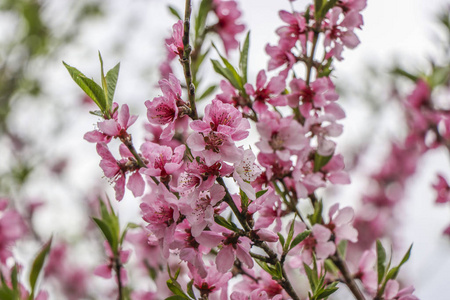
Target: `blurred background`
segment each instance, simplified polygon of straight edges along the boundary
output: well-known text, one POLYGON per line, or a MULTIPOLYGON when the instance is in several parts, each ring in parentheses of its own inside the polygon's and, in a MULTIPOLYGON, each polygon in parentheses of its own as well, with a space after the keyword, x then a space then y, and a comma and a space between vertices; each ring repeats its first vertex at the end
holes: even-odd
MULTIPOLYGON (((94 146, 83 139, 84 133, 93 130, 98 118, 88 113, 96 108, 74 83, 63 66, 62 60, 98 81, 100 77, 98 55, 100 50, 107 70, 120 61, 121 67, 115 98, 120 104, 128 103, 132 113, 140 115, 138 123, 132 127, 133 139, 140 142, 145 134, 142 125, 146 117, 144 102, 158 95, 159 63, 165 58, 164 39, 171 35, 171 27, 176 20, 167 8, 169 4, 183 11, 184 1, 124 0, 0 0, 0 196, 7 198, 18 211, 27 215, 35 237, 34 241, 22 242, 14 250, 26 266, 34 252, 52 233, 69 245, 73 263, 84 264, 92 269, 102 258, 102 244, 95 241, 99 236, 90 230, 93 226, 89 217, 95 211, 94 204, 98 196, 108 195, 113 198, 113 191, 98 166, 99 159, 94 146)), ((447 0, 378 0, 369 2, 364 12, 364 30, 356 32, 362 43, 355 49, 344 51, 344 61, 335 63, 334 79, 341 95, 340 101, 347 114, 344 124, 344 134, 338 139, 338 150, 343 153, 352 175, 353 185, 333 189, 325 192, 327 201, 360 207, 362 197, 370 183, 369 177, 382 166, 388 154, 391 141, 402 140, 406 130, 401 109, 393 94, 406 95, 413 90, 412 82, 398 80, 391 71, 397 68, 416 74, 431 72, 434 64, 449 64, 449 32, 438 20, 439 14, 450 8, 447 0)), ((414 242, 412 257, 403 272, 403 281, 414 284, 419 299, 446 299, 450 292, 450 239, 442 234, 450 221, 450 207, 434 205, 435 193, 431 186, 438 171, 450 178, 449 150, 438 148, 429 152, 420 159, 415 172, 407 181, 404 195, 395 212, 398 220, 394 229, 398 240, 399 256, 414 242)), ((281 9, 290 10, 290 1, 247 0, 239 2, 245 24, 252 31, 249 61, 249 81, 254 82, 257 72, 267 66, 268 58, 264 50, 265 45, 278 43, 275 29, 282 25, 277 12, 281 9)), ((139 223, 139 201, 127 192, 124 200, 117 205, 123 225, 130 221, 139 223)), ((95 277, 86 287, 87 295, 99 285, 108 290, 108 283, 95 277)), ((450 101, 448 86, 440 100, 448 105, 450 101)), ((309 1, 298 0, 292 4, 301 10, 309 1)), ((50 299, 61 299, 56 297, 51 294, 50 299)))

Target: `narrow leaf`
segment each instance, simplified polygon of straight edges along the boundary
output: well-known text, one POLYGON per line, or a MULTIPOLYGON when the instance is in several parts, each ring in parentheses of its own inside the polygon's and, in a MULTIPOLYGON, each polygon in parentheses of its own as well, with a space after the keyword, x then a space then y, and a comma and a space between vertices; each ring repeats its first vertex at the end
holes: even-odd
POLYGON ((269 189, 264 189, 266 190, 263 190, 256 192, 256 198, 258 198, 264 195, 268 190, 269 189))
POLYGON ((283 248, 284 248, 285 243, 285 239, 283 235, 282 234, 278 232, 277 234, 279 238, 279 240, 283 248))
POLYGON ((92 80, 87 78, 84 74, 75 68, 70 66, 64 62, 63 63, 64 65, 73 79, 82 90, 95 102, 102 112, 106 112, 106 100, 101 87, 92 80))
POLYGON ((207 16, 212 6, 212 0, 202 0, 200 4, 199 5, 199 9, 197 17, 195 21, 195 31, 196 37, 199 37, 200 32, 204 30, 206 23, 207 16))
POLYGON ((323 299, 329 296, 338 290, 338 287, 331 287, 322 291, 316 295, 316 299, 323 299))
POLYGON ((173 295, 175 296, 171 296, 164 299, 167 300, 182 300, 191 299, 189 298, 177 295, 173 295))
POLYGON ((381 283, 385 273, 385 268, 384 264, 386 259, 386 253, 384 248, 379 240, 377 240, 376 243, 377 263, 378 285, 379 284, 381 283))
POLYGON ((328 163, 331 159, 333 155, 327 156, 322 156, 316 152, 314 158, 314 172, 317 172, 328 163))
POLYGON ((250 30, 247 34, 243 47, 241 51, 240 56, 239 67, 241 71, 243 81, 244 85, 246 82, 247 84, 248 62, 249 42, 250 30))
POLYGON ((174 7, 169 5, 168 8, 171 14, 175 16, 177 19, 181 20, 182 18, 178 11, 174 7))
POLYGON ((222 66, 219 61, 212 59, 211 60, 214 70, 219 74, 226 78, 236 89, 240 89, 240 85, 238 81, 236 80, 231 71, 222 66))
POLYGON ((107 94, 107 104, 108 104, 107 108, 108 110, 112 107, 113 101, 114 96, 118 78, 120 67, 120 63, 118 63, 115 67, 108 71, 106 76, 107 94))
POLYGON ((115 238, 111 230, 109 225, 104 221, 100 219, 94 217, 92 218, 97 225, 100 229, 110 246, 113 252, 117 254, 117 250, 118 242, 115 238))
POLYGON ((293 240, 290 246, 290 249, 294 248, 296 246, 304 240, 310 235, 311 231, 307 230, 297 235, 293 240))
POLYGON ((329 0, 321 9, 320 14, 321 18, 324 18, 328 11, 334 7, 336 5, 337 1, 338 0, 329 0))
POLYGON ((172 280, 172 279, 168 279, 170 280, 167 280, 167 285, 171 292, 174 293, 174 294, 182 297, 182 299, 189 299, 186 294, 185 294, 181 288, 180 284, 177 282, 172 280))
POLYGON ((217 85, 213 85, 209 87, 201 94, 201 96, 196 100, 198 101, 202 100, 210 95, 217 89, 217 85))
POLYGON ((52 242, 52 236, 47 243, 45 243, 34 260, 32 266, 31 271, 29 277, 29 281, 31 289, 31 295, 35 295, 36 283, 38 278, 44 264, 45 259, 47 256, 50 250, 52 242))
POLYGON ((239 231, 237 227, 232 223, 227 220, 223 217, 219 215, 215 215, 214 218, 215 222, 220 225, 226 228, 235 232, 237 232, 239 231))
POLYGON ((187 291, 188 295, 194 299, 196 299, 193 289, 193 281, 194 283, 193 278, 187 285, 187 291))

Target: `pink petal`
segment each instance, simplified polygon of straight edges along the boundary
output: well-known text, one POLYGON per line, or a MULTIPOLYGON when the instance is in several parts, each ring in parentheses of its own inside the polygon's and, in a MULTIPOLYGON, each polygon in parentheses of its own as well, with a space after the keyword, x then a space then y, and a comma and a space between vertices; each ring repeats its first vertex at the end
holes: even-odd
POLYGON ((138 172, 136 172, 130 176, 128 180, 127 187, 133 193, 134 197, 139 197, 143 195, 145 188, 145 183, 140 173, 138 172))
POLYGON ((234 263, 235 258, 233 248, 231 245, 225 245, 219 252, 216 257, 215 261, 217 266, 217 270, 222 273, 226 273, 229 269, 230 270, 234 263))
POLYGON ((103 133, 104 133, 110 136, 117 136, 120 132, 120 126, 115 120, 111 119, 97 123, 98 127, 103 133))
POLYGON ((111 267, 105 264, 99 266, 97 266, 94 271, 94 274, 103 278, 108 279, 112 277, 111 268, 111 267))

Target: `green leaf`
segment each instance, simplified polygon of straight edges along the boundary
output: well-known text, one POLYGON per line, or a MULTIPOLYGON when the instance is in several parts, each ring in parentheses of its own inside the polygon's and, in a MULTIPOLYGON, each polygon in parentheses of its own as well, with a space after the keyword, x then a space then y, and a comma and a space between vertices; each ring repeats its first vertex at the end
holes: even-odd
POLYGON ((240 188, 241 205, 241 211, 243 211, 248 207, 249 203, 249 199, 245 192, 241 189, 240 188))
POLYGON ((336 5, 337 1, 338 0, 330 0, 325 3, 321 9, 320 14, 321 18, 324 18, 328 11, 334 7, 336 5))
POLYGON ((115 67, 108 71, 106 75, 107 96, 108 101, 107 104, 108 104, 107 108, 108 110, 112 107, 113 101, 114 96, 118 78, 120 67, 120 63, 117 63, 115 67))
POLYGON ((314 4, 315 18, 317 21, 320 19, 320 12, 322 8, 323 2, 323 0, 314 0, 314 4))
POLYGON ((279 240, 283 248, 284 248, 285 243, 285 239, 283 235, 282 234, 278 232, 277 234, 279 238, 279 240))
POLYGON ((314 161, 314 172, 317 172, 328 163, 331 159, 333 155, 333 154, 329 156, 322 156, 316 152, 315 154, 314 161))
POLYGON ((450 66, 446 66, 448 67, 435 67, 431 75, 428 79, 429 85, 430 83, 431 88, 434 88, 438 86, 443 85, 448 81, 450 74, 450 66))
POLYGON ((323 299, 329 296, 338 290, 338 287, 329 287, 324 290, 316 294, 316 299, 323 299))
POLYGON ((294 219, 292 220, 288 234, 286 240, 285 246, 283 250, 286 253, 289 248, 289 246, 291 243, 294 233, 295 217, 297 215, 294 215, 294 219))
POLYGON ((131 229, 141 228, 141 226, 137 224, 133 223, 128 223, 123 232, 122 233, 120 240, 120 244, 121 246, 126 235, 128 230, 131 229))
POLYGON ((113 253, 117 254, 118 243, 117 238, 113 234, 108 223, 107 223, 103 220, 94 217, 92 218, 99 228, 108 242, 113 252, 113 253))
POLYGON ((244 84, 247 83, 248 63, 249 42, 250 31, 247 34, 243 47, 240 54, 239 67, 241 71, 242 75, 243 82, 244 84))
POLYGON ((377 240, 376 243, 377 263, 378 285, 379 284, 380 284, 385 274, 385 268, 384 264, 386 259, 386 253, 384 248, 379 240, 377 240))
POLYGON ((412 244, 402 259, 398 266, 395 267, 390 270, 386 276, 386 282, 390 279, 395 279, 397 276, 400 270, 401 266, 409 260, 411 254, 412 246, 412 244))
POLYGON ((275 266, 276 274, 275 278, 273 275, 273 279, 275 280, 279 280, 283 279, 283 273, 281 263, 278 261, 275 266))
POLYGON ((220 225, 226 228, 235 232, 237 232, 239 231, 237 227, 232 223, 227 220, 223 217, 219 215, 215 215, 214 218, 215 222, 220 225))
POLYGON ((311 231, 307 230, 297 235, 293 240, 290 246, 290 249, 294 248, 296 246, 304 240, 310 235, 311 231))
POLYGON ((168 280, 167 281, 167 285, 171 292, 174 293, 174 294, 183 297, 180 299, 190 299, 184 292, 181 287, 179 283, 176 281, 172 281, 174 280, 170 279, 168 280))
MULTIPOLYGON (((98 51, 99 58, 100 62, 101 75, 101 79, 102 89, 106 100, 108 100, 107 88, 106 79, 104 75, 103 59, 102 59, 100 51, 98 51)), ((109 110, 108 105, 108 101, 106 101, 106 108, 107 112, 109 110)))
POLYGON ((398 266, 399 267, 400 267, 409 260, 410 256, 411 256, 411 252, 413 244, 411 244, 411 245, 405 254, 400 263, 398 266))
POLYGON ((175 16, 177 19, 181 20, 182 18, 178 11, 174 7, 169 5, 168 8, 171 14, 175 16))
POLYGON ((240 90, 241 89, 239 81, 234 77, 233 72, 222 66, 219 61, 212 59, 211 60, 214 70, 228 80, 235 88, 240 90))
POLYGON ((193 284, 194 280, 192 278, 192 280, 188 282, 187 287, 187 289, 188 295, 194 299, 196 299, 195 295, 193 291, 193 284))
MULTIPOLYGON (((269 274, 272 276, 272 279, 277 280, 282 279, 282 272, 280 273, 281 264, 280 266, 276 266, 274 267, 269 265, 265 262, 255 259, 255 260, 259 266, 269 274), (280 276, 281 273, 281 278, 280 276)), ((280 262, 276 263, 279 264, 279 263, 280 262)))
POLYGON ((52 236, 47 243, 45 243, 34 260, 32 266, 31 271, 29 277, 29 281, 31 289, 31 293, 29 299, 33 299, 35 293, 36 287, 36 283, 43 266, 46 258, 50 250, 52 242, 52 236))
POLYGON ((197 38, 204 29, 206 25, 207 16, 212 7, 212 0, 202 0, 200 4, 199 5, 199 9, 198 14, 195 21, 195 37, 197 38))
POLYGON ((305 263, 303 263, 304 269, 306 274, 312 290, 315 291, 317 286, 318 278, 317 271, 312 269, 305 263))
POLYGON ((348 241, 346 240, 342 240, 338 245, 337 249, 341 257, 345 259, 346 255, 346 251, 348 243, 348 241))
POLYGON ((99 110, 95 110, 97 111, 89 111, 90 114, 100 117, 103 117, 104 116, 102 112, 99 110))
POLYGON ((107 108, 106 100, 105 96, 101 87, 91 79, 87 78, 85 75, 75 68, 70 66, 64 62, 63 63, 64 65, 73 79, 84 92, 95 102, 102 112, 106 112, 106 106, 107 108))
POLYGON ((331 259, 326 259, 324 262, 324 266, 326 271, 333 274, 336 277, 340 276, 339 275, 340 270, 339 269, 333 262, 331 259))
POLYGON ((5 300, 15 300, 19 299, 19 296, 12 290, 10 290, 7 286, 4 286, 0 287, 0 299, 5 300))
POLYGON ((14 291, 18 291, 18 268, 17 264, 15 264, 11 271, 11 277, 10 275, 12 288, 14 291))
POLYGON ((256 198, 258 198, 264 195, 268 190, 268 189, 264 190, 263 190, 256 192, 256 198))
POLYGON ((175 296, 171 296, 164 299, 167 300, 180 300, 191 299, 185 296, 173 295, 175 296))
POLYGON ((213 93, 217 88, 217 85, 213 85, 209 87, 201 94, 201 96, 196 100, 199 101, 207 97, 213 93))
POLYGON ((315 203, 314 212, 314 213, 310 215, 308 215, 308 219, 310 220, 312 226, 313 225, 321 222, 322 218, 323 204, 321 200, 319 200, 315 203))
POLYGON ((409 79, 415 82, 419 79, 419 77, 408 72, 404 70, 399 67, 392 69, 391 73, 395 75, 399 75, 409 79))

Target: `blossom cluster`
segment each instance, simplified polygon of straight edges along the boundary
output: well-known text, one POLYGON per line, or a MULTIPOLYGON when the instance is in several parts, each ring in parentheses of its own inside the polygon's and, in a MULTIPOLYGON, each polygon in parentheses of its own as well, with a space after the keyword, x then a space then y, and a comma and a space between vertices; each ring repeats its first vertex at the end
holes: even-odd
MULTIPOLYGON (((345 244, 358 242, 358 233, 353 226, 354 213, 352 208, 334 205, 327 210, 319 196, 321 189, 334 184, 350 184, 350 178, 346 171, 343 156, 337 152, 335 138, 343 133, 341 121, 346 116, 338 101, 339 97, 331 77, 333 59, 342 60, 343 49, 356 47, 360 42, 354 31, 363 25, 361 11, 367 5, 365 0, 316 2, 302 11, 280 11, 279 16, 285 24, 276 30, 279 40, 277 45, 266 45, 266 51, 270 58, 267 69, 259 71, 254 84, 247 80, 247 63, 249 34, 240 51, 240 66, 239 71, 220 53, 221 62, 212 59, 214 70, 225 78, 220 83, 220 89, 200 114, 196 106, 199 70, 209 50, 201 52, 207 36, 221 38, 226 54, 238 48, 237 35, 246 29, 240 20, 241 14, 235 1, 214 0, 201 2, 209 9, 201 9, 197 15, 193 50, 189 42, 189 20, 180 20, 174 24, 172 38, 166 39, 167 59, 160 67, 162 78, 159 83, 162 95, 145 102, 147 121, 145 127, 152 135, 136 149, 129 130, 138 117, 130 114, 127 104, 119 105, 108 98, 109 104, 99 105, 101 117, 96 129, 84 135, 87 141, 95 143, 104 175, 114 184, 116 200, 121 201, 127 188, 136 197, 141 197, 140 207, 147 235, 148 248, 138 248, 141 253, 160 251, 160 255, 153 255, 154 261, 139 255, 141 266, 154 271, 164 266, 164 261, 176 258, 183 263, 174 277, 168 265, 169 278, 167 282, 169 289, 190 299, 196 294, 202 298, 239 299, 300 299, 299 293, 307 293, 314 299, 333 293, 339 280, 346 283, 357 299, 364 299, 364 294, 384 293, 393 299, 415 299, 411 289, 398 291, 398 281, 386 274, 383 284, 374 286, 362 281, 366 290, 361 292, 352 278, 366 278, 366 264, 353 276, 346 265, 345 244), (286 271, 307 274, 312 290, 302 292, 292 285, 286 271), (171 63, 177 56, 183 68, 184 80, 180 80, 174 73, 171 63), (256 128, 260 138, 254 146, 246 144, 252 127, 256 128), (113 155, 110 148, 114 139, 120 140, 119 159, 113 155), (186 294, 180 284, 180 272, 191 281, 186 294), (331 263, 336 271, 332 276, 321 271, 331 263), (218 23, 206 26, 207 14, 214 15, 218 23), (304 77, 299 76, 300 64, 307 71, 304 77), (301 201, 309 205, 309 210, 299 209, 301 201), (233 276, 238 282, 232 287, 227 284, 233 276), (322 59, 315 58, 321 43, 322 59)), ((123 239, 115 231, 116 216, 106 209, 96 221, 106 238, 105 246, 108 262, 95 270, 96 275, 109 279, 115 271, 119 297, 128 279, 124 266, 129 260, 130 252, 122 248, 123 239)), ((134 294, 137 298, 154 297, 152 290, 134 294)))

